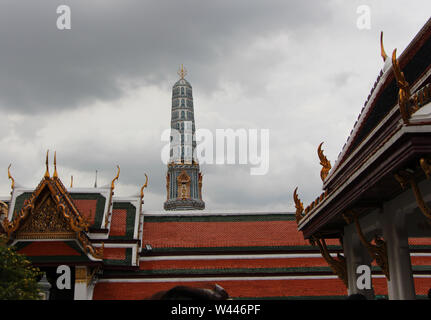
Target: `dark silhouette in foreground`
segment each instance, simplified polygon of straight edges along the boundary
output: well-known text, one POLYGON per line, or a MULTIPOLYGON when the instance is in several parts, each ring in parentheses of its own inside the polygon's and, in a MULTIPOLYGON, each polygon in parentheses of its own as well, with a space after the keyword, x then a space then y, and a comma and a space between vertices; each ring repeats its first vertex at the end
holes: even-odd
POLYGON ((220 286, 216 284, 214 289, 204 289, 185 286, 177 286, 167 291, 161 291, 155 294, 150 298, 153 300, 226 300, 230 297, 225 290, 220 286))

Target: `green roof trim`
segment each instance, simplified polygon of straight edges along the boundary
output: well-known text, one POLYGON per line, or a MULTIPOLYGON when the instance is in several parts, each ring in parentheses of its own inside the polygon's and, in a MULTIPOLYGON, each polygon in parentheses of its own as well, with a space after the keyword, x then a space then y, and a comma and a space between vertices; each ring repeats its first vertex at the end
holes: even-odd
POLYGON ((144 216, 145 223, 158 222, 234 222, 257 221, 293 221, 296 219, 294 214, 271 214, 241 215, 213 215, 209 214, 204 216, 168 216, 170 215, 162 216, 144 216))
MULTIPOLYGON (((153 275, 181 275, 220 274, 233 273, 244 274, 244 273, 248 274, 265 273, 269 274, 282 273, 289 274, 302 273, 306 273, 327 272, 332 274, 332 271, 330 267, 303 267, 281 268, 227 268, 209 269, 170 269, 148 270, 126 271, 122 271, 121 275, 127 276, 146 275, 150 276, 153 275)), ((116 274, 115 270, 111 272, 107 270, 103 273, 106 275, 112 274, 116 274)))

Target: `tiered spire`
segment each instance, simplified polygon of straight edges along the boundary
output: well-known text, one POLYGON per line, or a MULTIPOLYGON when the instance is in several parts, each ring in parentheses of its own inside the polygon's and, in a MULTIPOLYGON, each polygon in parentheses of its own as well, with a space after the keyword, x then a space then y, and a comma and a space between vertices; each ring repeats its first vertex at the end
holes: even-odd
POLYGON ((178 72, 180 79, 174 84, 172 94, 171 125, 171 138, 170 159, 168 167, 167 180, 167 200, 164 205, 165 210, 175 210, 202 209, 205 207, 201 194, 202 176, 199 169, 199 165, 195 156, 196 141, 195 134, 194 108, 193 103, 192 86, 185 78, 187 71, 182 64, 178 72))

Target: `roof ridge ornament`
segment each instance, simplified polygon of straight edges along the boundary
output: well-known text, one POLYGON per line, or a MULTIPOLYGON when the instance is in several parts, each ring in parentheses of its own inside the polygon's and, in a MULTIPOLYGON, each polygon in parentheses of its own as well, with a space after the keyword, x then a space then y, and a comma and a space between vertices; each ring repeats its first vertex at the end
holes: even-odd
POLYGON ((406 80, 404 74, 401 70, 399 63, 396 57, 396 49, 394 49, 392 57, 392 61, 393 69, 396 80, 397 86, 399 87, 398 100, 399 107, 402 118, 405 124, 409 124, 411 115, 411 113, 409 109, 410 103, 411 94, 409 84, 406 80))
POLYGON ((381 51, 381 55, 383 59, 384 63, 386 61, 388 57, 385 51, 383 43, 383 31, 381 31, 380 41, 381 51))
POLYGON ((148 177, 146 173, 145 174, 146 180, 143 186, 141 187, 140 194, 141 202, 144 197, 144 188, 146 188, 148 184, 148 177))
POLYGON ((178 72, 177 73, 180 77, 181 79, 185 79, 183 78, 187 75, 187 71, 183 66, 183 64, 181 64, 181 66, 178 72))
POLYGON ((57 179, 58 177, 58 175, 56 165, 56 150, 54 153, 54 169, 53 178, 57 179))
POLYGON ((113 191, 115 187, 115 183, 114 182, 119 179, 120 169, 119 165, 117 165, 117 174, 114 178, 111 183, 111 190, 113 191))
POLYGON ((301 220, 302 220, 303 216, 302 214, 303 214, 304 209, 303 204, 299 198, 297 192, 298 187, 296 187, 294 191, 293 197, 294 199, 296 211, 296 220, 298 225, 301 220))
POLYGON ((117 165, 117 174, 112 181, 111 184, 109 198, 109 205, 108 210, 105 217, 105 221, 104 225, 106 229, 108 226, 109 220, 110 215, 111 217, 112 211, 111 213, 112 203, 113 202, 112 200, 114 192, 115 185, 115 181, 119 179, 120 169, 119 165, 117 165))
POLYGON ((11 181, 11 187, 12 191, 14 190, 15 186, 15 181, 10 172, 11 163, 10 165, 9 163, 8 170, 8 177, 11 181))
POLYGON ((49 150, 48 148, 46 155, 46 160, 45 165, 46 163, 46 171, 44 177, 45 178, 49 179, 50 177, 49 171, 48 158, 49 150))
POLYGON ((324 182, 330 171, 332 167, 330 162, 323 153, 323 151, 321 148, 324 142, 322 142, 319 146, 317 151, 320 160, 320 164, 322 165, 321 173, 320 173, 322 181, 323 182, 324 182))

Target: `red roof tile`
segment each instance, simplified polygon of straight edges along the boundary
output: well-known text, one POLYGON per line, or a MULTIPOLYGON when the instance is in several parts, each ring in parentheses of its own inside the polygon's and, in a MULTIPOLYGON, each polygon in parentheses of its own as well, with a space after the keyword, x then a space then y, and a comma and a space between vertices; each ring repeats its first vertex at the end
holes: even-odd
POLYGON ((96 199, 74 199, 73 201, 74 203, 81 215, 85 217, 90 224, 90 225, 94 225, 95 220, 97 201, 96 199))
POLYGON ((125 236, 126 232, 126 224, 127 210, 125 209, 113 209, 112 216, 110 234, 110 236, 125 236))
POLYGON ((207 282, 127 282, 120 283, 118 282, 104 282, 96 284, 94 292, 93 299, 110 299, 114 300, 129 299, 148 299, 157 292, 168 290, 178 285, 182 285, 203 288, 213 288, 216 283, 223 287, 228 293, 230 297, 237 298, 260 297, 277 297, 300 296, 340 296, 347 295, 346 289, 341 280, 335 278, 333 279, 309 279, 287 280, 238 280, 218 281, 213 283, 207 282))
POLYGON ((410 238, 408 239, 409 245, 431 245, 431 238, 410 238))
MULTIPOLYGON (((295 221, 283 221, 251 221, 229 222, 150 222, 144 223, 143 242, 150 245, 154 248, 197 247, 233 247, 240 246, 244 247, 263 246, 309 246, 308 241, 305 241, 301 233, 297 231, 297 226, 295 221)), ((328 241, 327 244, 338 244, 338 241, 328 241)))
POLYGON ((61 241, 42 241, 38 242, 33 242, 19 250, 18 252, 25 255, 30 257, 33 256, 80 256, 82 253, 77 251, 65 243, 61 241))
MULTIPOLYGON (((140 282, 125 282, 121 283, 105 282, 96 284, 93 298, 97 300, 106 299, 148 299, 157 292, 169 290, 175 286, 180 285, 203 288, 213 288, 216 283, 222 286, 232 298, 275 297, 313 296, 317 297, 332 296, 347 296, 345 285, 338 279, 333 279, 308 279, 286 280, 234 280, 210 282, 140 282)), ((414 278, 416 295, 426 295, 431 285, 431 278, 414 278)), ((373 278, 372 283, 376 295, 388 295, 386 278, 373 278)))
POLYGON ((236 268, 283 268, 314 267, 328 267, 326 261, 322 257, 318 258, 293 258, 259 259, 231 259, 209 260, 169 260, 147 261, 140 261, 140 270, 159 270, 182 269, 213 269, 236 268))
POLYGON ((126 248, 106 248, 105 246, 103 253, 103 257, 104 259, 115 260, 124 260, 126 257, 126 248))

